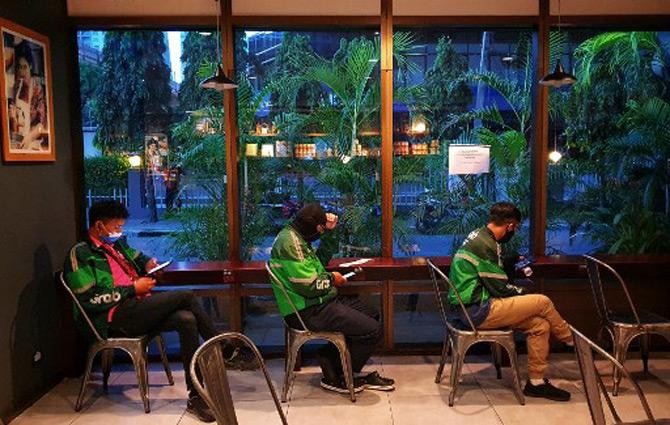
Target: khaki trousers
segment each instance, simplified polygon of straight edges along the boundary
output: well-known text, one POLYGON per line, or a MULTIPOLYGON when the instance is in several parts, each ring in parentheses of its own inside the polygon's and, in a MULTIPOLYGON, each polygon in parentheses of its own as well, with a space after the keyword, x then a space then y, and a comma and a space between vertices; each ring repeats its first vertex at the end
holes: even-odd
POLYGON ((549 338, 552 333, 558 341, 568 342, 572 341, 571 332, 567 322, 563 319, 555 308, 552 302, 547 296, 539 294, 528 294, 503 298, 492 298, 488 316, 478 328, 483 329, 489 329, 510 328, 524 332, 527 336, 528 372, 530 379, 540 379, 544 377, 549 353, 549 338))

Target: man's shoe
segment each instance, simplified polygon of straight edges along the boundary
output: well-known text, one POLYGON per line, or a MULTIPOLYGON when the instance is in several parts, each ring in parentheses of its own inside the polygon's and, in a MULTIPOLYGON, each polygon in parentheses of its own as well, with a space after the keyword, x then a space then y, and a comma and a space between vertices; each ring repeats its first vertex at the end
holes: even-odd
MULTIPOLYGON (((335 392, 341 394, 349 394, 349 390, 343 378, 336 382, 332 382, 323 377, 320 383, 321 388, 325 390, 335 392)), ((357 376, 354 380, 354 392, 358 393, 362 391, 366 388, 364 379, 357 376)))
POLYGON ((364 377, 365 383, 365 389, 381 391, 391 391, 395 390, 394 384, 394 380, 389 378, 385 378, 379 375, 378 371, 373 371, 364 377))
POLYGON ((233 352, 229 358, 225 360, 225 365, 227 369, 244 371, 251 370, 257 370, 260 366, 258 361, 254 354, 248 350, 244 350, 240 348, 235 348, 233 352))
POLYGON ((193 395, 188 398, 186 411, 196 416, 200 421, 210 423, 215 422, 215 418, 211 410, 207 405, 203 399, 198 395, 193 395))
POLYGON ((524 395, 531 397, 544 398, 555 401, 566 402, 570 400, 571 396, 569 392, 559 389, 551 384, 548 379, 544 379, 544 384, 538 385, 534 385, 528 380, 523 391, 524 395))

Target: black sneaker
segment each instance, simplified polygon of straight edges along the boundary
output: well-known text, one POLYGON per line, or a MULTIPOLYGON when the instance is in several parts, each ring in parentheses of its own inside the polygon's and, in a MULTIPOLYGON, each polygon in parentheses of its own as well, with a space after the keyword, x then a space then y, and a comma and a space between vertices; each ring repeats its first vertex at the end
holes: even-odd
POLYGON ((234 370, 246 371, 249 370, 257 370, 260 366, 258 360, 252 352, 238 348, 235 348, 233 352, 229 358, 225 360, 225 364, 227 369, 234 370))
POLYGON ((215 418, 211 410, 207 405, 203 399, 198 395, 193 395, 188 398, 186 411, 196 416, 200 421, 210 423, 215 422, 215 418))
POLYGON ((531 397, 544 398, 555 401, 566 402, 570 400, 571 394, 566 391, 553 386, 548 379, 544 379, 544 384, 538 385, 534 385, 528 380, 523 391, 524 395, 531 397))
MULTIPOLYGON (((344 379, 340 379, 339 382, 335 383, 329 381, 325 378, 323 378, 320 383, 322 389, 334 392, 341 394, 349 394, 349 391, 344 379)), ((354 392, 359 393, 365 389, 365 380, 360 377, 354 377, 354 392)))
POLYGON ((379 375, 378 371, 373 371, 364 377, 365 383, 365 389, 381 391, 391 391, 395 390, 394 384, 394 380, 389 378, 385 378, 379 375))

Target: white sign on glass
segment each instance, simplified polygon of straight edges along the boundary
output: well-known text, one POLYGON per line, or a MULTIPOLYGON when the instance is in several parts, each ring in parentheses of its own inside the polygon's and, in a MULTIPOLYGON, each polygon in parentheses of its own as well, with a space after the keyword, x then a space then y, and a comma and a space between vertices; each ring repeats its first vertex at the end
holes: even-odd
POLYGON ((453 144, 450 144, 448 153, 449 161, 448 167, 449 171, 449 175, 475 174, 488 173, 490 168, 490 145, 453 144))

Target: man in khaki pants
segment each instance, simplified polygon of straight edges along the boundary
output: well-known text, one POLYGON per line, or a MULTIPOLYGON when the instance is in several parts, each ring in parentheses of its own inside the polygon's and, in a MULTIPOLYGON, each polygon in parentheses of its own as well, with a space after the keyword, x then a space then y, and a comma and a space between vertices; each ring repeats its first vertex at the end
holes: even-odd
MULTIPOLYGON (((540 294, 526 294, 524 288, 513 285, 507 274, 504 270, 501 245, 509 241, 520 224, 521 214, 516 206, 507 202, 501 202, 493 205, 490 211, 489 224, 470 233, 455 255, 450 268, 450 277, 476 327, 482 329, 512 328, 523 332, 527 335, 528 369, 529 378, 524 389, 524 395, 531 397, 540 397, 558 401, 568 401, 571 394, 554 386, 544 377, 549 353, 549 339, 551 335, 565 344, 572 345, 572 337, 567 323, 560 315, 549 298, 540 294)), ((456 315, 460 315, 456 294, 449 292, 449 306, 456 315)))

